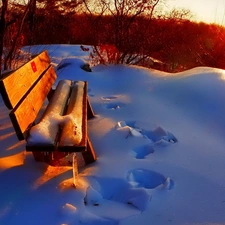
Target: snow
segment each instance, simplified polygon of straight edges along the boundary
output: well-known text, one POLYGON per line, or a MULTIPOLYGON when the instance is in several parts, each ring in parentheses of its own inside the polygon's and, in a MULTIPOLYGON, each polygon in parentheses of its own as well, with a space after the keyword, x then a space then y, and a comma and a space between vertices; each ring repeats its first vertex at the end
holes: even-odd
POLYGON ((220 69, 201 67, 174 74, 134 66, 116 65, 105 66, 99 65, 91 68, 93 72, 85 72, 81 68, 88 58, 79 46, 67 45, 54 45, 50 46, 34 46, 31 50, 35 52, 47 49, 56 67, 60 64, 60 68, 56 71, 58 75, 58 81, 62 79, 88 81, 88 93, 90 101, 96 116, 88 122, 88 132, 97 156, 97 161, 87 166, 79 167, 79 172, 76 190, 73 185, 73 171, 71 167, 52 167, 42 163, 35 162, 31 154, 25 152, 25 142, 18 142, 8 116, 8 111, 1 99, 0 106, 0 140, 1 144, 0 161, 1 196, 0 201, 0 224, 13 225, 17 224, 48 225, 64 224, 71 225, 85 224, 90 225, 164 225, 168 224, 179 225, 220 225, 225 224, 225 150, 225 71, 220 69), (61 59, 68 64, 63 65, 61 59))
POLYGON ((74 146, 74 143, 79 144, 82 140, 82 134, 83 108, 83 103, 84 89, 85 83, 81 81, 74 83, 72 90, 71 96, 75 98, 70 98, 70 99, 67 112, 70 117, 74 128, 74 132, 76 135, 70 135, 71 129, 69 129, 69 123, 66 123, 63 128, 62 134, 60 140, 60 145, 74 146))
POLYGON ((51 101, 50 102, 44 114, 39 123, 31 128, 30 135, 28 138, 28 143, 32 145, 33 144, 41 143, 50 144, 54 144, 56 136, 57 136, 59 126, 61 123, 61 125, 65 123, 65 117, 62 116, 70 91, 71 83, 71 81, 67 80, 61 80, 58 84, 51 101))
POLYGON ((63 131, 60 140, 60 145, 66 146, 72 146, 75 144, 79 144, 82 140, 82 136, 83 106, 82 108, 83 102, 84 89, 85 83, 81 81, 75 82, 72 86, 72 91, 71 96, 75 97, 70 99, 67 112, 63 117, 63 113, 70 93, 71 87, 71 81, 67 80, 60 80, 53 95, 49 104, 43 116, 37 124, 31 128, 29 137, 28 138, 28 145, 37 144, 50 144, 54 145, 56 137, 59 131, 59 127, 62 127, 63 131), (77 135, 71 135, 71 131, 76 134, 77 135), (67 133, 70 131, 70 134, 67 133))

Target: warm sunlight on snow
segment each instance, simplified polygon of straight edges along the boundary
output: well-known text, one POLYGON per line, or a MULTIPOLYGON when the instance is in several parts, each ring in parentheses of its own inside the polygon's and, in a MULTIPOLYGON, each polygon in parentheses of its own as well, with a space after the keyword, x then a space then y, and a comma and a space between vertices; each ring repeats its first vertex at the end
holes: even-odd
POLYGON ((71 167, 57 167, 49 166, 47 167, 45 172, 43 172, 43 175, 36 180, 33 186, 34 189, 40 188, 39 187, 47 182, 51 179, 53 179, 61 174, 65 173, 66 171, 71 170, 71 167))
POLYGON ((225 81, 225 71, 223 70, 221 70, 221 80, 225 81))
POLYGON ((25 157, 25 152, 21 152, 21 153, 16 154, 5 157, 1 157, 0 160, 0 171, 10 169, 10 168, 19 166, 23 165, 24 161, 26 156, 25 157))

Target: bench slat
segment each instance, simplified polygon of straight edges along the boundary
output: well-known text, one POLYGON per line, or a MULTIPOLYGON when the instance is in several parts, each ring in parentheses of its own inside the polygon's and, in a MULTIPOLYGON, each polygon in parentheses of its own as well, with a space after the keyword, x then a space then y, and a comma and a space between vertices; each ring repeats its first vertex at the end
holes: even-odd
POLYGON ((61 117, 64 113, 67 105, 67 101, 70 93, 71 87, 72 82, 69 80, 61 80, 58 84, 50 101, 40 121, 37 125, 33 126, 31 130, 30 129, 30 134, 27 140, 27 144, 26 149, 28 151, 51 151, 55 150, 56 141, 58 137, 59 131, 60 126, 59 125, 60 120, 62 120, 62 117, 61 117))
POLYGON ((22 140, 26 138, 26 132, 28 128, 32 125, 42 105, 56 78, 56 75, 53 67, 51 66, 50 66, 45 73, 43 73, 33 86, 30 89, 17 105, 10 113, 10 117, 16 131, 19 140, 22 140))
POLYGON ((82 151, 86 150, 87 142, 87 83, 82 81, 76 81, 78 82, 74 82, 67 111, 66 113, 69 117, 68 120, 64 126, 62 130, 60 138, 58 147, 59 151, 82 151))
POLYGON ((46 69, 49 65, 50 63, 50 59, 46 50, 40 54, 24 65, 15 71, 11 73, 5 77, 0 81, 0 87, 1 93, 5 102, 5 105, 10 109, 14 108, 19 101, 23 97, 38 78, 46 69))

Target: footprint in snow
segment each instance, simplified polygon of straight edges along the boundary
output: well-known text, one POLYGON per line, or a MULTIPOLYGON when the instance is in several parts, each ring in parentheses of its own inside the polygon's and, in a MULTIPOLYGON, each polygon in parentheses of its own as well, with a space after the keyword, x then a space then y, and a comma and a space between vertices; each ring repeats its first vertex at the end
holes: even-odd
POLYGON ((120 101, 112 101, 118 99, 118 97, 121 98, 121 96, 109 95, 111 96, 104 96, 100 98, 104 101, 104 107, 107 109, 112 110, 116 110, 121 108, 125 106, 125 103, 124 103, 120 101))
POLYGON ((174 143, 178 142, 177 138, 170 132, 167 131, 162 128, 162 127, 159 126, 153 130, 142 130, 142 134, 151 140, 156 143, 163 144, 174 143))
POLYGON ((150 144, 146 145, 144 145, 136 147, 132 150, 134 152, 136 160, 137 159, 143 159, 148 155, 154 153, 154 150, 152 145, 150 144))
POLYGON ((92 213, 98 216, 104 216, 105 218, 112 219, 118 221, 125 218, 139 214, 144 211, 147 207, 151 199, 151 194, 144 188, 133 188, 126 179, 110 178, 100 178, 95 177, 93 182, 92 177, 89 181, 93 184, 87 188, 86 193, 84 200, 85 205, 87 210, 92 213))
POLYGON ((117 99, 117 96, 111 95, 109 96, 105 96, 101 97, 102 100, 111 101, 109 100, 117 99))
POLYGON ((118 130, 122 130, 125 129, 129 131, 127 135, 127 137, 131 136, 147 138, 152 142, 155 144, 158 144, 167 145, 171 143, 175 143, 178 142, 177 138, 170 132, 169 132, 165 130, 161 127, 159 126, 156 128, 152 130, 147 130, 140 128, 135 125, 135 121, 130 122, 128 121, 121 121, 117 123, 117 128, 118 130))
POLYGON ((105 104, 106 109, 115 110, 119 109, 125 106, 125 104, 120 102, 111 102, 113 103, 109 103, 105 104))
POLYGON ((173 188, 174 184, 173 180, 168 177, 167 178, 161 174, 154 171, 141 169, 134 169, 127 173, 126 179, 117 178, 97 177, 89 177, 90 186, 87 188, 85 197, 84 198, 84 203, 88 211, 98 216, 103 216, 104 218, 113 219, 117 221, 131 216, 136 215, 146 210, 149 205, 151 200, 152 194, 151 190, 154 189, 170 190, 173 188))
POLYGON ((154 189, 157 188, 171 190, 174 186, 174 181, 168 177, 167 178, 161 174, 157 172, 151 170, 139 169, 136 169, 129 171, 127 175, 127 179, 128 181, 133 187, 138 188, 154 189))

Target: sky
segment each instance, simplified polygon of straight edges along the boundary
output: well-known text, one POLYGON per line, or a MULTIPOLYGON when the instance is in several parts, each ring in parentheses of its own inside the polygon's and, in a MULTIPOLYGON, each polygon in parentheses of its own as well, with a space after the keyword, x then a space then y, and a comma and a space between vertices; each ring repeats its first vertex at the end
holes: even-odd
POLYGON ((183 8, 190 9, 191 12, 196 16, 192 19, 194 19, 198 21, 203 21, 207 23, 216 23, 220 25, 225 25, 225 0, 166 0, 166 4, 168 7, 168 9, 177 8, 183 8))

